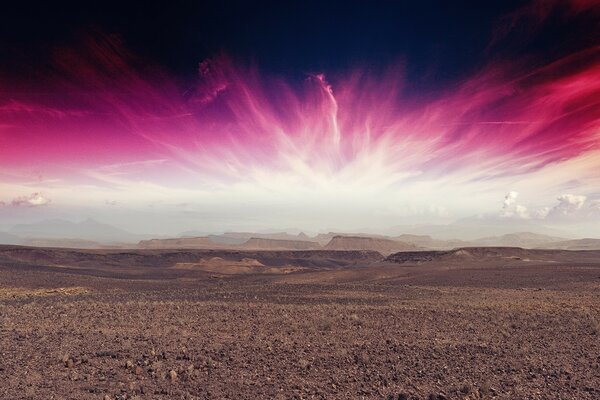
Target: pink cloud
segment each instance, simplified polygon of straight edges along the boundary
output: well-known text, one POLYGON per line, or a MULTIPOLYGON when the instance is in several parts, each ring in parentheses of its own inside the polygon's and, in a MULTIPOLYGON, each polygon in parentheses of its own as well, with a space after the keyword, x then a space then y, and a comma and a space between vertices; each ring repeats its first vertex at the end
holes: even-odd
POLYGON ((600 108, 597 103, 600 93, 600 63, 594 56, 598 48, 584 50, 535 69, 524 68, 516 62, 491 64, 445 93, 418 101, 404 96, 402 75, 392 68, 388 74, 374 76, 360 70, 328 80, 324 75, 308 76, 300 87, 268 76, 223 56, 201 63, 198 86, 182 96, 182 91, 169 76, 153 69, 139 70, 135 58, 114 38, 88 39, 85 49, 57 51, 57 67, 62 73, 51 82, 56 92, 52 100, 25 93, 19 98, 0 98, 0 117, 6 127, 1 131, 0 166, 42 169, 55 175, 64 169, 92 168, 108 164, 137 163, 153 159, 166 160, 149 178, 171 181, 172 176, 183 173, 226 182, 248 179, 250 172, 260 168, 282 173, 308 170, 332 176, 356 165, 379 163, 392 173, 417 172, 423 176, 435 176, 465 171, 482 180, 531 172, 550 164, 565 161, 599 148, 600 108))
POLYGON ((14 206, 21 206, 34 207, 43 206, 49 204, 50 200, 41 194, 36 192, 31 194, 30 196, 24 196, 18 197, 12 200, 11 204, 14 206))

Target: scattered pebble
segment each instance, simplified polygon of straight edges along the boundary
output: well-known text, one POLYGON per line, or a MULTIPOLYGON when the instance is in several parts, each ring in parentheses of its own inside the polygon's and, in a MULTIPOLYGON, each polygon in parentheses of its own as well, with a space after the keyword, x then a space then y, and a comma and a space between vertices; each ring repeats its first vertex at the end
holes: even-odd
POLYGON ((169 375, 171 382, 175 382, 177 378, 177 372, 173 370, 172 369, 169 373, 169 375))

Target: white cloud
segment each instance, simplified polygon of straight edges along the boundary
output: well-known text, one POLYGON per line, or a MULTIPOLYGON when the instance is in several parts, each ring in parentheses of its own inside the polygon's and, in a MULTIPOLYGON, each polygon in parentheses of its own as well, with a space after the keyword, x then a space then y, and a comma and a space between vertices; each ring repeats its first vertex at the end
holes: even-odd
POLYGON ((600 200, 593 200, 595 201, 591 201, 589 204, 590 209, 595 210, 600 210, 600 200))
POLYGON ((551 210, 549 207, 544 207, 540 209, 534 211, 532 215, 534 219, 545 219, 549 214, 551 210))
POLYGON ((519 193, 515 191, 510 191, 505 197, 503 204, 503 208, 507 208, 508 207, 515 203, 519 195, 519 193))
POLYGON ((557 197, 559 203, 552 207, 542 207, 531 211, 525 206, 516 202, 519 194, 515 191, 511 191, 505 196, 499 216, 503 218, 532 219, 544 220, 550 218, 560 218, 582 216, 583 211, 588 210, 592 210, 597 206, 600 210, 600 201, 596 205, 596 201, 586 204, 587 197, 582 195, 564 194, 557 197))
POLYGON ((549 214, 551 215, 564 216, 571 215, 576 213, 581 210, 584 205, 586 201, 587 197, 582 195, 564 194, 556 198, 560 203, 553 207, 549 214))
POLYGON ((505 195, 502 208, 500 212, 500 217, 509 218, 516 216, 520 217, 523 212, 526 212, 526 208, 518 205, 514 206, 519 195, 519 193, 515 191, 510 191, 505 195))
POLYGON ((47 205, 51 201, 40 193, 36 192, 31 194, 30 196, 21 196, 13 199, 11 203, 14 206, 23 206, 34 207, 47 205))
POLYGON ((515 215, 520 218, 523 219, 529 219, 530 217, 530 215, 526 207, 522 205, 516 205, 515 210, 515 215))

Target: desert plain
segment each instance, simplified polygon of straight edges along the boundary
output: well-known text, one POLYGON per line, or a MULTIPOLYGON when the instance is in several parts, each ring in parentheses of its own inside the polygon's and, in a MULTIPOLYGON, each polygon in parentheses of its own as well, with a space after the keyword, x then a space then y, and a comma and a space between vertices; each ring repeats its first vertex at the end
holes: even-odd
POLYGON ((377 251, 315 250, 279 251, 152 249, 86 250, 0 246, 0 399, 520 399, 600 399, 600 251, 530 250, 508 247, 473 247, 439 251, 405 251, 384 256, 377 251))

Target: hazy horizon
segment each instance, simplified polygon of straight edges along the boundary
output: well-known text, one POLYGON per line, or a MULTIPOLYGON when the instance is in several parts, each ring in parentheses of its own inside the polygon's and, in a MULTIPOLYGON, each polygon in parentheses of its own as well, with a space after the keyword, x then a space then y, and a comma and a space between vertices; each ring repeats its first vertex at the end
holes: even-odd
POLYGON ((375 229, 367 227, 328 227, 321 229, 311 229, 289 226, 256 228, 251 226, 233 226, 229 228, 214 229, 210 230, 192 226, 191 229, 143 231, 132 230, 125 224, 113 223, 89 217, 84 219, 73 220, 62 218, 54 218, 10 224, 0 225, 0 232, 24 238, 78 239, 72 235, 62 234, 63 229, 76 227, 81 230, 81 234, 88 240, 96 240, 100 242, 128 242, 150 237, 161 238, 192 236, 222 235, 228 233, 245 233, 261 235, 284 233, 291 235, 298 235, 302 233, 311 237, 323 234, 336 233, 348 235, 356 234, 369 235, 378 235, 392 237, 403 235, 427 235, 434 239, 447 240, 454 239, 467 241, 509 234, 531 233, 566 239, 598 238, 593 234, 576 234, 580 229, 570 230, 541 225, 530 221, 523 223, 516 221, 499 221, 481 217, 476 217, 457 220, 446 224, 422 224, 394 225, 379 229, 375 229), (116 234, 115 239, 104 238, 104 229, 115 229, 116 234), (131 235, 130 241, 123 239, 119 233, 131 235), (98 240, 97 233, 103 238, 98 240))

